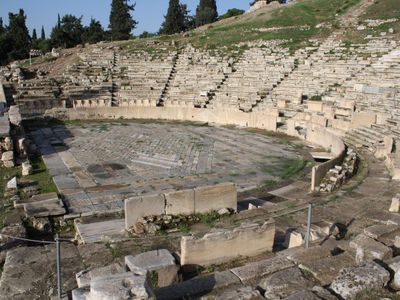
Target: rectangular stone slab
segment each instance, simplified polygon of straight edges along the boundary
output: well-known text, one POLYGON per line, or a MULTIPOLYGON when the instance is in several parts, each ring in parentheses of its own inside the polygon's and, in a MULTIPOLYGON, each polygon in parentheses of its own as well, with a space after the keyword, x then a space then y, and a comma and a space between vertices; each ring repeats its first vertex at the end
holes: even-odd
POLYGON ((155 290, 156 300, 165 300, 196 299, 200 297, 198 296, 204 295, 213 291, 221 289, 226 288, 233 285, 241 285, 240 279, 229 271, 223 271, 189 280, 178 284, 162 288, 155 290))
POLYGON ((198 187, 194 189, 195 193, 195 213, 202 213, 209 212, 213 210, 217 211, 223 208, 231 208, 237 211, 237 194, 236 187, 234 183, 223 183, 216 185, 212 186, 198 187))
POLYGON ((300 264, 299 267, 308 271, 311 272, 316 279, 319 280, 322 286, 329 284, 333 281, 343 268, 355 265, 355 261, 351 255, 344 253, 336 256, 332 256, 320 259, 313 260, 300 264))
POLYGON ((195 203, 194 190, 185 190, 181 191, 177 191, 164 194, 166 202, 166 214, 171 215, 177 215, 182 214, 189 215, 195 213, 195 203))
POLYGON ((150 196, 136 197, 130 198, 125 200, 125 228, 128 229, 132 226, 139 221, 140 218, 147 216, 155 215, 156 216, 165 214, 165 199, 163 195, 152 195, 150 196))
POLYGON ((250 283, 259 278, 264 277, 278 271, 286 269, 294 266, 294 264, 286 258, 282 257, 272 257, 274 258, 267 259, 262 261, 251 263, 241 267, 231 269, 231 272, 237 276, 243 283, 250 283))
POLYGON ((63 215, 67 212, 66 211, 61 200, 59 199, 49 199, 51 200, 46 200, 32 203, 28 203, 24 204, 24 206, 25 214, 29 217, 34 217, 41 218, 39 217, 58 216, 63 215))

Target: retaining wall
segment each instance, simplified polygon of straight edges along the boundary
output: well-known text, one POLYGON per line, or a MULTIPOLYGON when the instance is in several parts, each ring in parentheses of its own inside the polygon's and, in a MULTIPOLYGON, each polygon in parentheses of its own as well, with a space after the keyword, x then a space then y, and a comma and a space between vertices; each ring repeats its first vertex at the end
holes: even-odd
POLYGON ((310 125, 307 129, 306 141, 316 144, 326 149, 329 149, 335 156, 334 158, 328 161, 313 167, 312 170, 311 191, 315 191, 316 187, 320 184, 328 171, 336 165, 341 165, 343 161, 345 154, 346 147, 342 140, 334 134, 328 131, 326 128, 318 126, 310 125))
POLYGON ((156 195, 132 197, 125 200, 125 226, 127 230, 142 218, 147 216, 168 214, 173 215, 188 215, 196 213, 203 213, 215 210, 216 211, 226 208, 237 210, 237 193, 235 183, 223 183, 211 186, 204 186, 191 189, 160 194, 156 195))
POLYGON ((198 238, 191 236, 184 236, 181 240, 181 265, 198 265, 205 266, 213 264, 217 264, 229 261, 240 256, 255 256, 268 251, 272 251, 275 237, 275 222, 271 220, 262 225, 254 224, 244 224, 232 230, 224 230, 208 233, 202 237, 198 238))
POLYGON ((83 108, 70 109, 66 110, 68 119, 72 120, 83 119, 117 119, 121 118, 132 119, 145 119, 168 120, 193 121, 200 122, 207 122, 222 125, 234 125, 264 129, 272 131, 276 131, 277 117, 277 112, 273 111, 266 113, 257 113, 259 112, 248 113, 237 111, 217 109, 191 108, 185 107, 145 107, 138 106, 136 107, 111 107, 83 108))

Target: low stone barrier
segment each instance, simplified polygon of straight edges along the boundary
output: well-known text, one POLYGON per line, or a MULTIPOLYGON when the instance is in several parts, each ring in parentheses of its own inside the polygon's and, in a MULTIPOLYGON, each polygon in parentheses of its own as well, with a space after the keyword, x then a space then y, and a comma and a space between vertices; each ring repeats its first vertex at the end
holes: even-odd
POLYGON ((181 240, 181 265, 199 265, 204 266, 226 262, 240 256, 255 256, 267 251, 272 251, 275 237, 275 222, 271 220, 262 225, 254 224, 244 224, 232 230, 224 230, 208 233, 201 238, 197 238, 193 236, 184 236, 181 240))
POLYGON ((330 132, 324 127, 318 126, 309 125, 307 128, 306 140, 311 143, 318 145, 326 149, 329 149, 331 153, 335 155, 333 159, 313 167, 312 172, 311 191, 315 191, 316 189, 322 181, 329 170, 342 163, 345 156, 345 152, 346 148, 344 144, 341 139, 334 134, 330 132))
POLYGON ((145 216, 160 215, 166 214, 171 215, 188 215, 196 213, 203 213, 215 210, 216 211, 226 208, 237 210, 237 193, 235 183, 223 183, 211 186, 204 186, 186 190, 176 191, 154 195, 133 197, 125 200, 125 223, 127 230, 145 216))
MULTIPOLYGON (((102 119, 117 119, 121 118, 132 119, 145 119, 168 120, 190 121, 199 122, 206 122, 224 125, 233 125, 264 129, 272 131, 276 131, 277 125, 277 113, 273 111, 266 113, 255 112, 247 113, 241 111, 218 109, 212 109, 185 107, 162 107, 140 106, 134 107, 106 107, 86 108, 66 109, 65 112, 69 120, 102 119)), ((57 111, 53 113, 58 117, 57 111)), ((48 117, 52 113, 49 110, 48 117)))

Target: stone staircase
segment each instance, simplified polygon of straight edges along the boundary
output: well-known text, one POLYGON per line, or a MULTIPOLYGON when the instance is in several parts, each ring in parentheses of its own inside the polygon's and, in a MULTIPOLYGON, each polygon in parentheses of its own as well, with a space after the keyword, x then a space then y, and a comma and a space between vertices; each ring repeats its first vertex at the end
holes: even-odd
POLYGON ((170 87, 170 83, 172 82, 175 77, 177 72, 176 70, 177 64, 179 60, 180 51, 178 51, 173 57, 172 61, 173 63, 169 76, 165 85, 157 102, 157 106, 164 106, 165 104, 166 98, 170 87))

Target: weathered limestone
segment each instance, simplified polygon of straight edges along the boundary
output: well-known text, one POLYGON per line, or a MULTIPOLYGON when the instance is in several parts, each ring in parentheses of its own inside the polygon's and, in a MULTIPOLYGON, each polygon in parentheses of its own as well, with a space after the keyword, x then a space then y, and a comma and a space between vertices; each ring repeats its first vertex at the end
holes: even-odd
POLYGON ((196 238, 192 236, 184 236, 181 240, 181 265, 208 265, 225 262, 233 259, 239 256, 254 256, 267 251, 272 251, 275 235, 275 221, 268 221, 261 226, 257 224, 244 224, 232 230, 222 230, 208 233, 201 238, 196 238))
POLYGON ((229 271, 218 272, 208 275, 202 276, 173 285, 155 290, 156 298, 158 300, 169 300, 192 299, 196 299, 213 291, 217 291, 228 288, 234 286, 240 286, 241 283, 238 277, 233 274, 229 271))
POLYGON ((289 268, 294 266, 294 264, 286 258, 282 257, 274 257, 272 258, 247 264, 244 266, 231 269, 231 272, 237 276, 241 282, 246 283, 251 283, 276 272, 282 270, 289 268))
POLYGON ((89 300, 124 300, 128 299, 132 300, 137 299, 154 299, 153 293, 149 286, 145 275, 138 275, 131 272, 123 273, 111 275, 103 277, 99 277, 92 280, 90 286, 90 292, 86 299, 89 300))
POLYGON ((194 194, 195 196, 194 190, 185 190, 183 191, 177 191, 169 193, 164 194, 166 201, 166 206, 165 213, 169 215, 188 214, 195 214, 195 201, 194 194))
POLYGON ((169 192, 163 194, 130 198, 125 200, 125 210, 126 230, 133 226, 144 217, 149 216, 155 216, 167 214, 175 215, 184 214, 204 213, 212 211, 218 211, 222 209, 237 210, 237 193, 235 183, 222 183, 217 185, 197 187, 199 188, 169 192))
POLYGON ((3 163, 6 168, 11 168, 15 166, 14 159, 14 155, 13 151, 5 151, 7 152, 3 152, 1 159, 3 163))
POLYGON ((302 262, 299 266, 302 269, 306 270, 312 274, 320 283, 320 284, 324 286, 331 283, 333 279, 337 277, 339 273, 343 268, 355 265, 356 263, 355 259, 347 253, 343 253, 335 256, 330 256, 323 258, 317 258, 302 262))
POLYGON ((32 174, 33 170, 32 166, 29 162, 26 162, 22 163, 22 176, 27 176, 32 174))
POLYGON ((365 264, 357 267, 352 267, 344 269, 336 279, 332 283, 330 286, 333 291, 345 299, 350 299, 360 292, 365 290, 384 287, 389 282, 390 278, 389 272, 375 262, 369 262, 365 264))
POLYGON ((268 299, 281 299, 289 296, 293 294, 302 289, 309 288, 313 286, 312 282, 303 277, 302 272, 296 267, 286 269, 275 273, 262 280, 261 281, 258 286, 264 291, 264 297, 268 299))
POLYGON ((394 275, 393 280, 391 284, 394 288, 399 289, 400 289, 400 261, 398 261, 389 264, 389 268, 393 271, 394 275))
POLYGON ((90 285, 91 281, 98 277, 102 277, 116 274, 125 273, 125 270, 119 264, 115 263, 104 267, 84 270, 76 274, 76 279, 78 286, 78 288, 85 288, 90 287, 90 285))
POLYGON ((16 190, 17 188, 17 179, 18 178, 14 177, 9 181, 7 183, 7 190, 16 190))
POLYGON ((392 212, 396 212, 396 213, 400 212, 400 194, 397 194, 396 196, 392 198, 391 207, 390 205, 389 211, 392 212))
POLYGON ((231 290, 229 290, 216 297, 215 300, 260 300, 264 299, 261 295, 259 291, 254 289, 253 288, 248 286, 249 287, 242 287, 237 289, 231 290))
POLYGON ((195 201, 195 213, 201 213, 208 212, 212 210, 216 210, 217 211, 222 208, 231 208, 237 211, 237 195, 236 188, 234 183, 223 183, 218 185, 210 186, 198 187, 194 189, 195 201))
POLYGON ((132 226, 139 221, 142 217, 146 216, 155 215, 161 215, 165 213, 165 199, 163 195, 153 195, 149 196, 137 197, 130 198, 125 200, 125 220, 126 230, 132 226))
POLYGON ((168 250, 164 249, 159 249, 161 250, 156 250, 139 254, 135 256, 125 256, 125 263, 128 269, 133 272, 143 272, 143 270, 150 272, 156 272, 158 280, 157 287, 163 287, 171 285, 177 281, 177 273, 179 268, 176 263, 174 258, 168 250))
POLYGON ((393 254, 391 249, 383 244, 376 241, 363 234, 359 234, 359 235, 349 242, 349 246, 360 254, 357 254, 363 257, 359 257, 361 261, 372 260, 376 259, 383 260, 392 257, 393 254))

